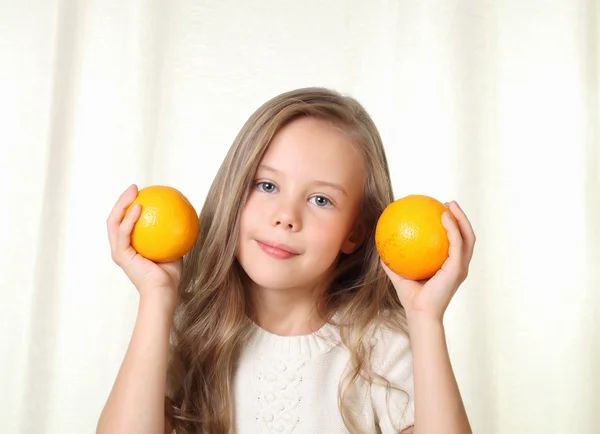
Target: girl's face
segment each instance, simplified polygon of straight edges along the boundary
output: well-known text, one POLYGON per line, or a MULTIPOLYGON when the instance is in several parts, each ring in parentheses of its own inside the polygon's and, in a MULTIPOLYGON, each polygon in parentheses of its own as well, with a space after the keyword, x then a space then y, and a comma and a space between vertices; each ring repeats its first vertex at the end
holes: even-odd
POLYGON ((242 212, 237 257, 242 267, 257 286, 272 289, 312 288, 328 280, 340 252, 351 253, 362 241, 360 227, 355 224, 364 185, 365 171, 363 158, 351 141, 342 131, 325 121, 305 116, 283 127, 274 137, 261 162, 255 178, 255 183, 242 212))

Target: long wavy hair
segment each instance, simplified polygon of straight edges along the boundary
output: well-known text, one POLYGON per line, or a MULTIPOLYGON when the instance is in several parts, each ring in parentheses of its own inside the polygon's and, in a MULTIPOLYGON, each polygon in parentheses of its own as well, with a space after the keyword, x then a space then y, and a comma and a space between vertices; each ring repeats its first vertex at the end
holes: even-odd
POLYGON ((370 364, 370 347, 367 336, 370 325, 379 324, 406 333, 406 316, 393 287, 381 267, 374 240, 376 221, 393 197, 388 165, 381 138, 373 121, 364 108, 355 99, 325 88, 305 88, 284 93, 269 100, 253 113, 236 137, 215 178, 199 216, 200 229, 197 241, 184 260, 179 296, 172 329, 165 409, 166 426, 178 434, 205 433, 229 433, 233 428, 232 379, 241 349, 251 333, 247 277, 235 257, 242 209, 252 186, 257 168, 274 135, 285 125, 301 117, 308 116, 327 121, 343 130, 362 153, 366 166, 364 191, 358 217, 366 229, 366 238, 360 247, 349 255, 341 254, 321 315, 332 323, 335 311, 335 323, 339 328, 342 343, 350 352, 351 358, 345 374, 339 381, 338 404, 343 420, 350 432, 362 431, 348 407, 352 386, 360 376, 371 383, 381 380, 389 387, 387 380, 373 373, 370 364))

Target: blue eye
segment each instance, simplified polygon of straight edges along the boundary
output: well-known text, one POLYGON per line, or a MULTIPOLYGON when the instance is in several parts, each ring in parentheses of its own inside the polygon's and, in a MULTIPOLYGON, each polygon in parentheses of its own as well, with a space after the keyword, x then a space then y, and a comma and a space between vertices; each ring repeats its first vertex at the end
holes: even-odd
POLYGON ((256 184, 256 188, 261 191, 268 193, 273 193, 276 189, 275 185, 269 182, 260 182, 256 184))
POLYGON ((319 207, 326 207, 331 204, 330 200, 322 196, 315 196, 311 198, 310 199, 311 203, 313 203, 319 207))

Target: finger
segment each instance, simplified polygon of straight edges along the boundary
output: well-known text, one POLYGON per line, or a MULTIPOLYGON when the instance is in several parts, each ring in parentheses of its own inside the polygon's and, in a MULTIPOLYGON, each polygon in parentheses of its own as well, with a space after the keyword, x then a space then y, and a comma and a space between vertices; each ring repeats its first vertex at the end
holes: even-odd
POLYGON ((406 287, 402 283, 405 279, 397 274, 393 271, 380 259, 380 263, 383 269, 387 275, 394 287, 401 301, 407 297, 407 291, 406 287))
POLYGON ((107 220, 107 226, 110 244, 114 245, 116 241, 117 233, 119 226, 127 209, 137 196, 137 187, 134 183, 122 193, 111 211, 107 220))
POLYGON ((450 209, 458 221, 458 225, 464 241, 465 253, 467 260, 470 261, 473 255, 474 245, 476 241, 476 237, 472 226, 468 218, 458 203, 454 201, 451 205, 455 205, 450 208, 450 209))
POLYGON ((127 208, 133 201, 137 196, 137 186, 134 184, 132 184, 120 195, 109 215, 107 220, 112 222, 116 221, 116 222, 120 223, 127 208))
POLYGON ((403 280, 403 278, 394 272, 385 264, 383 260, 380 259, 381 266, 389 277, 394 283, 403 280))
POLYGON ((463 260, 463 247, 464 243, 462 235, 455 221, 450 217, 450 211, 448 211, 443 213, 442 218, 442 223, 447 232, 449 243, 449 256, 444 265, 445 271, 450 272, 448 273, 459 275, 463 260))
POLYGON ((117 232, 118 234, 115 245, 117 252, 123 252, 127 250, 131 245, 131 233, 141 213, 141 205, 138 203, 134 203, 130 210, 126 214, 120 224, 117 232))

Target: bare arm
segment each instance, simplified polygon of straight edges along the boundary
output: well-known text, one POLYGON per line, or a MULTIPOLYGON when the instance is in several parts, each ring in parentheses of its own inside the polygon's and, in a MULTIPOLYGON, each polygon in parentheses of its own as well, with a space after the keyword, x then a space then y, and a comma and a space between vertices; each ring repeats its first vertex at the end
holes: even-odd
POLYGON ((443 324, 440 320, 423 316, 408 317, 414 365, 415 409, 415 434, 427 433, 464 434, 472 432, 452 368, 448 352, 443 324))
POLYGON ((153 303, 149 300, 142 299, 130 344, 114 385, 100 418, 97 428, 97 434, 108 433, 112 434, 127 433, 161 434, 165 431, 164 408, 170 327, 173 315, 164 308, 164 303, 153 303))
POLYGON ((139 255, 130 244, 130 235, 141 211, 140 206, 134 206, 127 212, 129 206, 137 196, 137 186, 132 185, 122 194, 112 210, 107 220, 107 227, 112 259, 125 272, 140 294, 138 314, 129 346, 111 392, 100 417, 97 427, 97 434, 109 434, 162 433, 168 428, 164 418, 164 406, 169 346, 169 336, 177 299, 177 289, 181 275, 182 260, 157 264, 139 255))
POLYGON ((458 288, 467 277, 476 239, 471 223, 456 201, 446 203, 448 210, 442 214, 442 224, 447 232, 449 244, 448 258, 434 276, 425 281, 415 281, 403 278, 395 273, 382 263, 384 269, 392 281, 407 315, 409 332, 413 356, 413 364, 415 415, 414 433, 419 434, 466 434, 472 432, 451 365, 447 348, 445 331, 443 325, 443 316, 451 300, 458 288))

